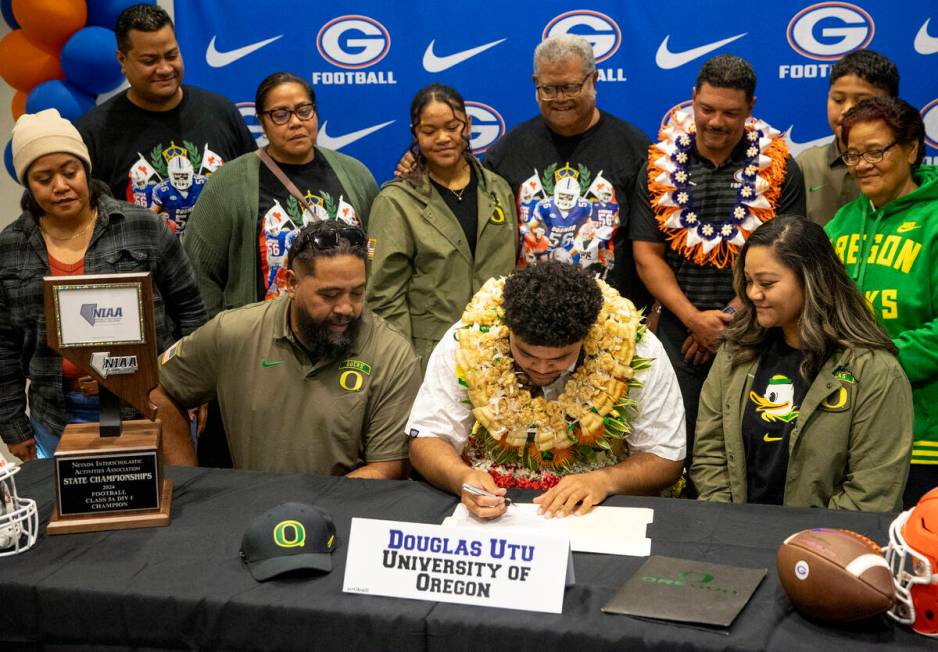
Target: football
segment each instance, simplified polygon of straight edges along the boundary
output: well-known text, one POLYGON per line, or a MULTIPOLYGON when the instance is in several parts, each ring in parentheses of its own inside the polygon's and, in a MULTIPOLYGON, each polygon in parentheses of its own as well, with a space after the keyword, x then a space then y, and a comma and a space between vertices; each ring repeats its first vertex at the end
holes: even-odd
POLYGON ((849 622, 868 618, 885 612, 892 607, 896 599, 892 575, 879 546, 861 534, 843 529, 817 528, 798 532, 788 537, 778 550, 777 570, 781 584, 794 606, 806 617, 825 622, 849 622))

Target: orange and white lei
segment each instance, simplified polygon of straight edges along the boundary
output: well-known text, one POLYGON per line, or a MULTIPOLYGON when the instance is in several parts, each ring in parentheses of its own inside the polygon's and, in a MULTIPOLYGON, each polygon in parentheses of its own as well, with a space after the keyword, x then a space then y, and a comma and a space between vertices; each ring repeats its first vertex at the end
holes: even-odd
POLYGON ((688 171, 688 153, 696 138, 696 128, 691 114, 677 109, 659 133, 660 141, 649 148, 648 187, 651 204, 661 231, 666 234, 672 248, 686 258, 700 265, 710 265, 721 269, 732 265, 740 248, 754 229, 774 217, 785 176, 788 149, 783 135, 763 121, 751 118, 746 122, 746 162, 736 175, 739 186, 736 204, 725 220, 711 223, 702 222, 693 201, 693 190, 688 171))

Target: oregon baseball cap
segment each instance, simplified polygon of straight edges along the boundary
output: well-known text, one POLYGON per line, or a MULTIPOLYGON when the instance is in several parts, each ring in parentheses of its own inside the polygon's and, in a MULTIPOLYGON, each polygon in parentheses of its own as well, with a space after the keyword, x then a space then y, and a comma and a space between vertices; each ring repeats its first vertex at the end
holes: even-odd
POLYGON ((335 528, 330 516, 318 508, 303 503, 289 502, 277 506, 255 519, 243 536, 240 554, 243 561, 257 581, 265 581, 281 574, 300 569, 314 569, 328 572, 332 570, 331 554, 336 548, 335 528))

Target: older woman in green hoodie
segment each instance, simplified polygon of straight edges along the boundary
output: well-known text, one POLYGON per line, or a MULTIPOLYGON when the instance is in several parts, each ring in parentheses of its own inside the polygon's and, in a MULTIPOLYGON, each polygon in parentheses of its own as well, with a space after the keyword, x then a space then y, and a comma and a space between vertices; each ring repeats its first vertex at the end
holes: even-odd
POLYGON ((857 199, 841 208, 825 229, 846 269, 871 306, 874 313, 899 350, 898 358, 912 385, 915 414, 914 435, 910 474, 904 498, 905 509, 915 505, 923 493, 938 485, 938 265, 934 264, 938 250, 938 167, 922 166, 925 130, 919 111, 900 99, 880 97, 863 101, 843 116, 842 132, 847 149, 843 157, 862 194, 857 199))
POLYGON ((516 212, 511 191, 506 181, 480 165, 468 149, 471 123, 461 96, 453 88, 433 83, 417 92, 410 109, 412 140, 410 151, 416 164, 405 177, 387 183, 373 203, 368 228, 371 265, 367 290, 367 305, 412 340, 424 370, 431 351, 450 325, 458 320, 470 298, 491 277, 509 274, 515 267, 518 240, 516 212))

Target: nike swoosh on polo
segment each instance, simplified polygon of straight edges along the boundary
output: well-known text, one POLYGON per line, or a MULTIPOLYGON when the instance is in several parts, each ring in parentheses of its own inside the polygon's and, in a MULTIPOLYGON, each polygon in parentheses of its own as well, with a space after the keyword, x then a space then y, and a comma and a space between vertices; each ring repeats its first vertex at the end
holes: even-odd
POLYGON ((792 136, 793 128, 793 124, 783 133, 788 143, 789 153, 793 158, 798 156, 801 152, 809 148, 830 143, 834 138, 833 134, 809 141, 799 143, 795 141, 792 136))
POLYGON ((382 123, 368 127, 340 136, 332 136, 327 133, 327 125, 328 121, 324 121, 319 128, 317 138, 317 144, 328 149, 338 150, 375 132, 395 122, 395 119, 387 122, 382 123))
POLYGON ((771 443, 777 442, 782 440, 784 438, 782 437, 770 437, 768 433, 765 433, 763 439, 764 442, 771 443))
POLYGON ((273 367, 281 364, 283 362, 279 360, 263 360, 260 364, 265 368, 273 367))
POLYGON ((824 183, 818 185, 810 187, 808 190, 810 192, 816 192, 822 189, 825 185, 824 183))
POLYGON ((433 50, 435 43, 435 39, 431 41, 424 53, 423 60, 423 65, 426 71, 433 73, 443 71, 453 67, 507 40, 503 38, 499 40, 490 42, 477 47, 465 50, 446 56, 437 56, 433 50))
POLYGON ((279 35, 232 50, 221 52, 216 49, 216 42, 217 36, 213 36, 208 46, 206 53, 206 61, 209 66, 216 68, 224 67, 252 53, 281 38, 284 35, 279 35))
POLYGON ((917 33, 914 42, 914 48, 917 53, 924 55, 930 55, 938 52, 938 37, 932 36, 928 33, 928 28, 931 18, 927 18, 917 33))
POLYGON ((747 35, 747 33, 742 33, 731 37, 699 46, 682 52, 672 52, 668 49, 670 34, 665 36, 658 49, 656 55, 656 63, 660 69, 673 69, 684 65, 717 49, 747 35))

